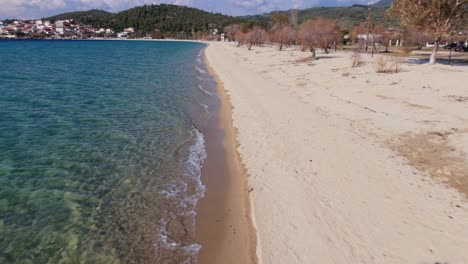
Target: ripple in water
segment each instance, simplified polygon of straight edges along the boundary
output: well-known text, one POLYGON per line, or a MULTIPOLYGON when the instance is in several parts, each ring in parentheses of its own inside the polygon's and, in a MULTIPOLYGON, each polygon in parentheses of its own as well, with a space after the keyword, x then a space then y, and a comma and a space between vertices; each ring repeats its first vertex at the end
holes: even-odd
POLYGON ((2 64, 0 68, 0 196, 0 263, 195 263, 200 246, 194 242, 196 201, 203 196, 204 188, 200 180, 200 171, 205 155, 203 136, 194 127, 190 110, 194 91, 199 91, 200 76, 204 71, 201 65, 194 66, 203 46, 195 43, 141 42, 23 41, 0 41, 2 64), (53 50, 53 56, 42 56, 53 50))

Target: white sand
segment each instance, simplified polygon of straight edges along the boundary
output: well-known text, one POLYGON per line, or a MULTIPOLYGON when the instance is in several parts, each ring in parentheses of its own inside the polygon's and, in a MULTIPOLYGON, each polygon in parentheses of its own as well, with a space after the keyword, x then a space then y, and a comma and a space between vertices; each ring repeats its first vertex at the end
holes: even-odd
POLYGON ((294 62, 309 54, 291 50, 280 52, 272 48, 239 48, 227 43, 212 43, 207 49, 207 59, 223 82, 233 105, 234 126, 238 129, 239 151, 249 174, 249 183, 253 187, 252 200, 258 236, 257 253, 262 263, 468 263, 468 206, 464 182, 456 177, 468 175, 468 114, 468 84, 468 67, 416 65, 403 65, 404 72, 396 74, 376 74, 372 62, 360 68, 351 68, 350 53, 341 52, 324 56, 312 64, 294 62))

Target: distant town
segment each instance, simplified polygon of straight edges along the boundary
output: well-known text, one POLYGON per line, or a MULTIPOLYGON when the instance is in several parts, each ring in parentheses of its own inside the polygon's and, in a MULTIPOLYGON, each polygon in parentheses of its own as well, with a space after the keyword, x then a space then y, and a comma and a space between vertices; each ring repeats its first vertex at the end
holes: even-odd
POLYGON ((0 38, 23 38, 46 39, 79 39, 102 38, 127 38, 136 32, 134 27, 125 28, 122 32, 116 32, 110 28, 93 28, 92 26, 79 23, 76 23, 73 19, 59 20, 54 22, 38 19, 40 20, 8 20, 0 21, 0 38))

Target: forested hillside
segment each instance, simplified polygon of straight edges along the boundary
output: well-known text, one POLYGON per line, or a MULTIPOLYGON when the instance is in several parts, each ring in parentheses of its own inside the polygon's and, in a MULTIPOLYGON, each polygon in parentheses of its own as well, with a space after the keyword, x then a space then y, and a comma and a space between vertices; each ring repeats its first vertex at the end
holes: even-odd
POLYGON ((62 14, 48 18, 53 21, 60 19, 71 18, 81 23, 91 25, 96 28, 103 27, 109 27, 118 30, 128 27, 133 27, 145 33, 150 33, 156 30, 164 33, 187 32, 207 31, 212 27, 222 28, 226 25, 242 21, 242 19, 217 13, 212 13, 197 9, 182 6, 165 4, 160 4, 156 5, 146 5, 129 9, 118 13, 110 13, 100 10, 94 10, 78 12, 74 12, 62 14))
MULTIPOLYGON (((349 7, 316 7, 297 11, 298 18, 298 22, 301 23, 309 19, 313 19, 319 17, 323 17, 336 20, 341 29, 350 31, 354 26, 363 22, 366 20, 369 13, 369 6, 361 5, 354 5, 349 7)), ((397 19, 387 17, 386 12, 391 4, 391 1, 384 0, 371 6, 371 12, 374 22, 377 24, 383 25, 387 27, 397 27, 400 25, 397 19)), ((273 14, 278 12, 273 12, 265 14, 252 16, 246 16, 241 18, 257 23, 268 24, 270 21, 273 14)), ((290 15, 295 10, 289 11, 280 11, 281 14, 290 15)))
POLYGON ((104 24, 108 23, 109 19, 113 14, 109 12, 101 10, 93 9, 94 10, 84 11, 78 11, 60 14, 47 18, 47 20, 56 21, 56 20, 73 19, 78 21, 81 23, 96 26, 104 25, 104 24))

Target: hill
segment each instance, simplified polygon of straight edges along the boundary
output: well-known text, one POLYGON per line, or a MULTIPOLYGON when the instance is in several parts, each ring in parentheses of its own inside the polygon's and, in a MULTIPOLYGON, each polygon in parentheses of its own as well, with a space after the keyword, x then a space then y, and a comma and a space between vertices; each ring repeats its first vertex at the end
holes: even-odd
POLYGON ((118 13, 111 13, 100 10, 92 10, 66 13, 46 18, 52 21, 69 18, 81 23, 90 25, 96 28, 105 27, 109 27, 118 30, 128 27, 133 27, 144 33, 150 33, 156 31, 163 33, 197 32, 200 31, 204 32, 208 31, 211 26, 221 27, 241 21, 241 19, 217 13, 213 13, 193 8, 182 6, 166 4, 160 4, 156 5, 146 5, 129 9, 118 13))
POLYGON ((111 17, 110 26, 116 29, 122 29, 125 27, 134 27, 144 32, 149 32, 156 29, 162 32, 190 32, 207 31, 211 26, 209 25, 216 25, 216 27, 222 27, 240 21, 236 18, 218 13, 213 13, 193 8, 183 6, 164 4, 157 5, 147 5, 130 9, 116 14, 111 17))
POLYGON ((393 1, 394 0, 382 0, 378 2, 371 5, 371 6, 376 7, 390 7, 392 5, 393 1))
MULTIPOLYGON (((364 5, 355 5, 347 7, 315 7, 298 11, 298 22, 301 23, 309 19, 313 19, 319 17, 323 17, 337 20, 340 27, 344 30, 350 31, 356 25, 366 21, 369 7, 371 8, 372 16, 375 23, 390 27, 397 27, 401 25, 398 20, 386 17, 386 12, 391 5, 392 1, 390 0, 384 0, 370 6, 364 5)), ((272 13, 250 16, 241 17, 254 23, 268 24, 273 14, 279 12, 272 12, 272 13)), ((281 13, 288 15, 293 11, 291 10, 287 11, 278 11, 281 13)))
MULTIPOLYGON (((121 30, 127 27, 133 27, 137 29, 142 33, 152 33, 156 31, 167 35, 171 35, 183 33, 188 35, 194 32, 206 32, 212 27, 222 28, 227 25, 235 23, 240 23, 244 22, 253 25, 258 24, 268 27, 274 12, 259 15, 238 17, 234 17, 217 13, 207 12, 199 9, 175 5, 165 4, 159 4, 155 5, 147 5, 136 7, 117 13, 112 13, 101 10, 96 10, 82 11, 66 13, 47 18, 52 21, 71 18, 81 23, 90 25, 96 28, 105 27, 113 28, 117 30, 121 30)), ((375 23, 391 27, 399 26, 398 20, 386 18, 386 12, 393 0, 383 0, 370 6, 362 5, 355 5, 347 7, 316 7, 302 10, 298 10, 298 22, 301 23, 308 19, 323 17, 335 19, 343 30, 349 31, 356 25, 365 21, 368 14, 368 8, 371 7, 372 13, 375 23)), ((278 11, 287 15, 292 11, 278 11)))
POLYGON ((80 22, 81 23, 95 26, 107 23, 109 19, 113 14, 109 12, 101 10, 93 9, 94 10, 84 11, 78 11, 65 13, 57 15, 48 18, 46 19, 52 21, 68 19, 73 19, 80 22))

